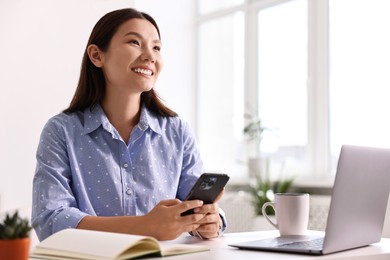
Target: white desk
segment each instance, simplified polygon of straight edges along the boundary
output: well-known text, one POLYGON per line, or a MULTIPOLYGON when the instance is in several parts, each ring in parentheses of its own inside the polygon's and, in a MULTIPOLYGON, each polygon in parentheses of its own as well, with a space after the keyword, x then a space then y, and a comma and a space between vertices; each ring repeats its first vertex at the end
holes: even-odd
POLYGON ((254 259, 273 260, 285 259, 302 260, 312 260, 333 259, 344 260, 349 259, 366 260, 370 259, 381 260, 390 259, 390 239, 383 238, 379 243, 360 248, 332 254, 324 256, 315 256, 294 254, 241 250, 228 246, 228 244, 278 236, 278 231, 258 231, 256 232, 228 233, 223 236, 223 237, 215 239, 203 241, 199 240, 199 238, 188 236, 183 236, 175 240, 170 241, 169 243, 200 244, 209 247, 210 251, 173 256, 158 258, 159 257, 141 259, 150 259, 173 260, 177 259, 184 260, 234 260, 241 259, 250 260, 254 259))
MULTIPOLYGON (((176 256, 170 256, 169 260, 179 259, 188 260, 197 260, 201 259, 206 260, 232 260, 243 259, 247 260, 256 259, 272 260, 277 259, 322 259, 356 259, 361 260, 372 259, 379 260, 390 259, 390 239, 383 238, 379 243, 360 248, 322 256, 316 256, 293 254, 242 250, 227 246, 231 243, 240 242, 278 236, 278 231, 259 231, 257 232, 229 233, 223 235, 223 237, 206 241, 200 241, 198 238, 185 236, 172 241, 172 243, 179 243, 200 244, 205 245, 210 248, 210 251, 176 256)), ((147 258, 152 259, 156 260, 156 258, 147 258)))

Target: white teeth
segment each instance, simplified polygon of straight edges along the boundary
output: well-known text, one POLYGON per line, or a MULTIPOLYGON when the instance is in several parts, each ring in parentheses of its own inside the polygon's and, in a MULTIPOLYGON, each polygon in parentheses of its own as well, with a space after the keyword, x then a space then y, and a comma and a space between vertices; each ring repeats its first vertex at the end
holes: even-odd
POLYGON ((136 68, 132 70, 135 71, 133 72, 144 74, 150 76, 152 75, 152 71, 150 70, 138 68, 136 68))

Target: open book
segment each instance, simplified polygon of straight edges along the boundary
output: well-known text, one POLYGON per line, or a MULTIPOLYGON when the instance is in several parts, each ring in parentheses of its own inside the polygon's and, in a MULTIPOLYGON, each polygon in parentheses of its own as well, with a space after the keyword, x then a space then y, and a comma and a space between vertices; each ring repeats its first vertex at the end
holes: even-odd
POLYGON ((56 233, 45 239, 36 246, 31 253, 30 257, 34 259, 80 259, 115 260, 128 259, 146 255, 156 255, 165 256, 183 254, 210 250, 208 248, 200 245, 176 244, 165 242, 159 242, 153 237, 133 235, 96 231, 76 229, 66 229, 56 233))

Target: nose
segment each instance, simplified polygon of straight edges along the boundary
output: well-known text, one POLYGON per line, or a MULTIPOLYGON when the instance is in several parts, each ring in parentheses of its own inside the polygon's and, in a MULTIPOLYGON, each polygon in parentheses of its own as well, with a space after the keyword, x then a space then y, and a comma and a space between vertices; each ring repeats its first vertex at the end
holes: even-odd
POLYGON ((154 63, 156 60, 155 54, 154 54, 153 50, 152 50, 149 48, 144 48, 143 52, 141 56, 141 59, 144 61, 146 61, 154 63))

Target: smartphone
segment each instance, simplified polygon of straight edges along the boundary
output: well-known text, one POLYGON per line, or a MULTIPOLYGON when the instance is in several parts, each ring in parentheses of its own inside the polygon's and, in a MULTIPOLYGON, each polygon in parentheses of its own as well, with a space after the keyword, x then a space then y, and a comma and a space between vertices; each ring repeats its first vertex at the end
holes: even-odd
MULTIPOLYGON (((206 204, 210 204, 214 202, 217 197, 221 192, 229 180, 231 178, 227 174, 215 173, 203 173, 199 178, 187 196, 185 200, 192 200, 197 199, 201 200, 206 204)), ((192 214, 193 210, 191 209, 181 214, 182 216, 192 214)))

